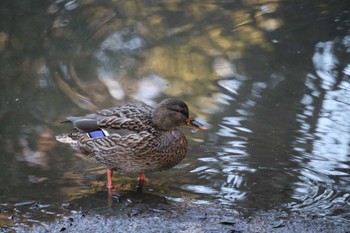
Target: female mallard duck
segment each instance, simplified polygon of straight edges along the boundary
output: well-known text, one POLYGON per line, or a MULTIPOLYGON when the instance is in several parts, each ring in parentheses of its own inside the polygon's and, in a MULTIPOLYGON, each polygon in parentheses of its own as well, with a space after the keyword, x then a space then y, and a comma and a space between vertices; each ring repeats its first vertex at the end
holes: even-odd
POLYGON ((190 126, 200 130, 206 129, 203 125, 189 116, 189 111, 187 106, 184 102, 172 98, 168 98, 159 103, 155 108, 142 104, 133 104, 101 110, 95 113, 80 117, 67 117, 67 122, 72 122, 75 128, 70 133, 57 136, 57 140, 64 143, 69 143, 76 150, 90 159, 107 166, 107 181, 109 190, 113 189, 112 182, 113 170, 123 173, 139 173, 139 186, 141 189, 145 179, 144 172, 159 171, 171 168, 178 164, 185 156, 187 149, 187 142, 183 133, 175 128, 182 125, 190 126))

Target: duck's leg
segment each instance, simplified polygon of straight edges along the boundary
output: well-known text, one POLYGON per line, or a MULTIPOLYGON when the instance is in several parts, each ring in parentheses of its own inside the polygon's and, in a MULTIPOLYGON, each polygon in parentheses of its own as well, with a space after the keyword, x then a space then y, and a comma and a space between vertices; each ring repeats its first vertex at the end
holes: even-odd
POLYGON ((109 191, 112 191, 113 187, 112 178, 113 174, 113 170, 111 169, 107 169, 107 187, 109 191))
POLYGON ((112 182, 113 170, 109 169, 107 169, 107 182, 108 194, 108 198, 107 203, 108 201, 108 207, 111 207, 113 202, 113 186, 112 182))
POLYGON ((143 190, 143 185, 146 180, 146 177, 144 173, 139 173, 138 179, 137 192, 142 192, 143 190))

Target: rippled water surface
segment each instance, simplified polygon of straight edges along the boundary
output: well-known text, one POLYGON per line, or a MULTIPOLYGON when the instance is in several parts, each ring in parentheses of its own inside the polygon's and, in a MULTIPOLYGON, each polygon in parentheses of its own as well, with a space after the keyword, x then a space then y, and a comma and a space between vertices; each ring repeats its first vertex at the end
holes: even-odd
MULTIPOLYGON (((105 167, 83 160, 71 149, 55 141, 55 135, 67 131, 70 127, 60 123, 66 116, 84 114, 102 108, 134 102, 142 102, 152 105, 167 97, 176 97, 188 103, 192 115, 210 127, 207 131, 196 132, 183 128, 190 144, 187 156, 176 168, 160 173, 148 174, 150 179, 145 188, 147 193, 165 197, 170 200, 220 204, 250 214, 256 211, 283 210, 324 217, 338 221, 350 221, 350 161, 350 13, 347 1, 227 1, 128 1, 40 1, 1 1, 0 16, 1 85, 0 100, 0 168, 1 226, 23 223, 29 224, 55 218, 73 211, 70 202, 103 190, 105 186, 105 167)), ((137 183, 134 175, 114 175, 114 182, 120 190, 131 191, 137 183)))

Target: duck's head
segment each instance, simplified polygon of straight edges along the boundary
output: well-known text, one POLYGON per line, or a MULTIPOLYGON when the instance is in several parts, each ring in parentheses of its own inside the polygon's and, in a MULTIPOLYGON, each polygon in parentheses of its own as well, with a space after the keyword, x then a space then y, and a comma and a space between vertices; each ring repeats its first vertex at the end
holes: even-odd
POLYGON ((189 116, 189 110, 187 105, 183 101, 173 98, 169 98, 162 101, 158 104, 153 112, 152 117, 153 122, 156 124, 159 129, 164 130, 170 130, 183 125, 200 130, 205 130, 206 128, 205 126, 189 116))

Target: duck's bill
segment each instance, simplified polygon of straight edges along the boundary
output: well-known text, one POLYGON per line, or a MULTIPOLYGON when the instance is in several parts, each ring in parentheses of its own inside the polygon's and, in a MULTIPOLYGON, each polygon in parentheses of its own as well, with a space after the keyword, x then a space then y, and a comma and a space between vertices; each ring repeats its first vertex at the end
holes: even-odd
POLYGON ((207 130, 207 127, 206 127, 201 123, 192 118, 190 118, 186 123, 186 125, 192 128, 194 128, 198 130, 207 130))

